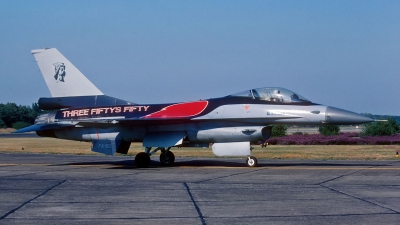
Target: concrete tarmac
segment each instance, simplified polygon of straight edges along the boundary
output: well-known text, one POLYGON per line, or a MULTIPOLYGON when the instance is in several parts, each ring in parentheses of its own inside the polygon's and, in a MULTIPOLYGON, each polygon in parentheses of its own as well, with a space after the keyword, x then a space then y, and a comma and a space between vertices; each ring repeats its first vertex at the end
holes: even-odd
POLYGON ((175 167, 161 167, 156 157, 152 157, 151 168, 141 169, 136 168, 132 157, 87 156, 47 154, 8 154, 0 153, 0 224, 170 224, 353 224, 400 224, 400 161, 315 161, 259 160, 260 167, 250 168, 245 166, 244 159, 222 159, 178 158, 175 167))

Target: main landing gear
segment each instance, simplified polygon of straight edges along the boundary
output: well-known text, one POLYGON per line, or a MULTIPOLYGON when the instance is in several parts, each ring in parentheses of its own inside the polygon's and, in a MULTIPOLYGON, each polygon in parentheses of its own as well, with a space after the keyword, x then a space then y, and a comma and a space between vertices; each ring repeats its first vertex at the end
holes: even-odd
POLYGON ((149 166, 150 162, 150 155, 148 153, 144 152, 141 152, 137 154, 135 158, 135 163, 138 168, 145 168, 149 166))
POLYGON ((174 154, 170 151, 169 151, 170 148, 167 149, 169 150, 162 149, 161 148, 160 161, 163 166, 172 166, 174 164, 175 158, 174 154))
POLYGON ((145 152, 141 152, 136 155, 135 159, 135 163, 138 168, 145 168, 149 166, 150 162, 150 156, 160 150, 161 152, 160 157, 160 161, 161 165, 166 166, 171 166, 174 164, 175 158, 174 154, 170 151, 170 147, 168 148, 156 148, 155 150, 151 151, 151 147, 146 147, 145 152))

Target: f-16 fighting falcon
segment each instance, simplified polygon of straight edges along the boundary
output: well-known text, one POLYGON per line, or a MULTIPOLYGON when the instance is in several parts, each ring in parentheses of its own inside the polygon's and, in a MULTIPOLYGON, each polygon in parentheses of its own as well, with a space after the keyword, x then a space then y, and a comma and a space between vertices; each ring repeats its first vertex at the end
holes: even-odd
POLYGON ((247 166, 253 167, 257 165, 257 159, 251 155, 251 149, 250 142, 265 141, 271 136, 271 124, 285 124, 308 125, 334 124, 338 125, 367 123, 374 120, 359 114, 344 110, 311 102, 299 94, 283 88, 275 87, 256 88, 223 97, 189 102, 182 102, 171 104, 138 104, 105 95, 85 77, 82 73, 55 48, 46 48, 32 51, 51 94, 51 98, 40 98, 38 102, 40 109, 53 111, 37 117, 34 125, 15 131, 18 133, 35 131, 39 136, 81 141, 92 142, 92 151, 111 155, 115 153, 127 154, 132 142, 142 142, 145 150, 135 156, 135 164, 139 167, 148 167, 150 163, 150 156, 160 150, 160 161, 162 165, 170 165, 174 163, 175 157, 171 150, 172 147, 207 147, 212 143, 212 152, 218 156, 247 156, 247 166))

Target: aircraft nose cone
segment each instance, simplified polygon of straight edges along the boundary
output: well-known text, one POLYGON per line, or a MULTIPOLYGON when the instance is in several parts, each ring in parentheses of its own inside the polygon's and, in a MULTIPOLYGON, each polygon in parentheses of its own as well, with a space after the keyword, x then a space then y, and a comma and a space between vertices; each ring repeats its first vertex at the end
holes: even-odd
POLYGON ((333 107, 328 106, 326 110, 325 117, 325 122, 329 124, 345 125, 366 123, 374 121, 374 120, 368 117, 352 112, 333 107))

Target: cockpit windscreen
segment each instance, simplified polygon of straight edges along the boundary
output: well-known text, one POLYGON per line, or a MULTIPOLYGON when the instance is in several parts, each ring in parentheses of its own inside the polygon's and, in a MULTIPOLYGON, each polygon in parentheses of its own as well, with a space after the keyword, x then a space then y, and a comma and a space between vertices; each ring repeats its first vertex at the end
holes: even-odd
POLYGON ((282 103, 293 103, 310 102, 310 101, 298 94, 289 90, 282 88, 277 87, 273 87, 271 88, 263 88, 253 89, 241 92, 240 92, 229 96, 238 97, 244 97, 273 102, 282 103))

